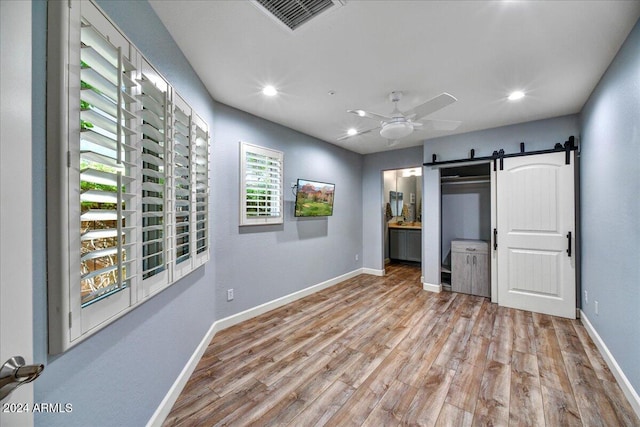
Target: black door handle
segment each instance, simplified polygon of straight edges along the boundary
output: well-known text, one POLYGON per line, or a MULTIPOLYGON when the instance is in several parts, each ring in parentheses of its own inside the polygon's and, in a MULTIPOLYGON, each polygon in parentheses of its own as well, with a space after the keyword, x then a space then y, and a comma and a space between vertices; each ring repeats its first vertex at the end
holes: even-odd
POLYGON ((494 242, 494 250, 497 250, 498 246, 497 239, 497 228, 494 228, 493 232, 494 242))
POLYGON ((569 257, 571 257, 572 253, 572 233, 570 232, 569 231, 567 235, 568 243, 568 247, 566 251, 569 257))

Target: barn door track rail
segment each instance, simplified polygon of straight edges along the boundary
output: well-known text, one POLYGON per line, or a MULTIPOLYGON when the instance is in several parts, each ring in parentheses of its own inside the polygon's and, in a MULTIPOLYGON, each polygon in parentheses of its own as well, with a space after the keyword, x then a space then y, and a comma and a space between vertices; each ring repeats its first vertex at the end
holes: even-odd
POLYGON ((491 156, 475 157, 475 149, 470 149, 470 156, 467 158, 442 161, 437 161, 437 154, 432 154, 432 161, 423 163, 424 166, 435 166, 469 162, 470 161, 493 161, 494 165, 494 171, 498 170, 503 170, 503 159, 510 157, 517 157, 540 154, 544 154, 564 151, 566 153, 565 160, 565 164, 570 164, 570 152, 578 149, 574 136, 570 136, 564 144, 556 143, 552 149, 525 152, 525 142, 520 142, 520 152, 506 154, 504 150, 505 149, 495 150, 491 156))

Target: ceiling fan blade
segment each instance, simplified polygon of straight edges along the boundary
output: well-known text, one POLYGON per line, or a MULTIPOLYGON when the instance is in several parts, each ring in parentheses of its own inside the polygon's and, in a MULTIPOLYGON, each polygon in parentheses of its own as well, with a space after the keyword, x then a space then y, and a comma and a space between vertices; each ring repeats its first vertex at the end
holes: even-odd
POLYGON ((457 101, 457 99, 451 95, 447 93, 443 93, 404 113, 402 113, 406 116, 410 116, 415 114, 415 117, 419 120, 457 101))
POLYGON ((438 120, 435 119, 431 120, 425 120, 425 122, 429 123, 431 127, 435 130, 449 131, 457 129, 462 123, 461 121, 449 120, 438 120))
POLYGON ((391 117, 385 116, 377 113, 369 112, 362 110, 347 110, 347 112, 358 115, 358 116, 383 121, 388 121, 392 119, 391 117))
POLYGON ((375 127, 377 128, 374 128, 358 132, 352 135, 345 135, 338 138, 337 137, 337 141, 342 141, 351 138, 369 133, 375 130, 380 129, 380 127, 375 127))

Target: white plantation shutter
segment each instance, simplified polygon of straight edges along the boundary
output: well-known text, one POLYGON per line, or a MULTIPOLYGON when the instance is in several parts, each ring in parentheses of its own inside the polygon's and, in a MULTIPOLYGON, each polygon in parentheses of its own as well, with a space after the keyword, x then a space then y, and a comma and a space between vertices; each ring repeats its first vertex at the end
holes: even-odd
POLYGON ((47 190, 49 351, 54 354, 63 352, 207 261, 209 257, 209 181, 208 127, 120 31, 92 1, 49 2, 47 108, 47 190))
POLYGON ((135 99, 133 95, 137 86, 131 77, 136 67, 124 56, 130 52, 127 45, 114 46, 92 23, 83 18, 80 33, 80 136, 79 140, 80 232, 80 306, 85 307, 127 287, 135 268, 131 267, 135 260, 135 227, 132 217, 135 211, 136 199, 131 187, 136 172, 135 151, 133 144, 135 99))
MULTIPOLYGON (((167 151, 168 149, 166 135, 167 84, 155 72, 150 65, 143 61, 143 70, 138 81, 141 87, 139 97, 141 108, 138 112, 141 118, 140 127, 140 149, 142 164, 141 174, 142 220, 142 279, 145 280, 165 272, 167 263, 166 254, 167 245, 166 218, 167 151)), ((166 279, 166 274, 157 280, 162 281, 166 279)))
POLYGON ((283 152, 269 149, 241 142, 241 212, 240 225, 258 225, 283 223, 283 152))
POLYGON ((194 114, 192 120, 194 129, 192 141, 192 177, 193 175, 192 193, 194 200, 192 216, 195 225, 194 230, 195 237, 191 237, 195 247, 196 261, 197 266, 201 264, 209 259, 209 154, 209 137, 208 128, 206 124, 201 118, 194 114))
POLYGON ((192 243, 191 234, 192 230, 191 207, 193 201, 192 192, 191 133, 191 112, 187 104, 176 94, 174 95, 173 116, 173 183, 175 202, 174 212, 175 244, 175 263, 180 264, 190 260, 192 243))

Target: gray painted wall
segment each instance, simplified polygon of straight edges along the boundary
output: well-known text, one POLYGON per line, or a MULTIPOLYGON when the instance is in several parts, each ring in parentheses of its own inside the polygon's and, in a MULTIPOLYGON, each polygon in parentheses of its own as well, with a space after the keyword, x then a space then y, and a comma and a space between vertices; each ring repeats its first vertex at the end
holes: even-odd
POLYGON ((355 270, 362 266, 362 233, 361 220, 362 156, 224 105, 218 103, 214 124, 215 136, 214 171, 216 207, 214 222, 216 272, 216 318, 222 318, 355 270), (284 225, 239 227, 239 140, 285 152, 284 225), (334 215, 330 217, 318 218, 294 218, 294 197, 291 187, 298 178, 335 183, 334 215), (227 288, 234 288, 235 300, 226 302, 227 288))
POLYGON ((582 307, 589 320, 605 343, 635 389, 640 394, 640 280, 640 20, 632 31, 584 107, 582 114, 581 192, 582 270, 582 307), (594 314, 594 301, 599 301, 599 315, 594 314), (584 291, 588 291, 588 303, 584 299, 584 291))
POLYGON ((441 216, 442 228, 441 259, 444 260, 451 249, 451 241, 455 239, 477 239, 489 241, 491 237, 491 197, 490 184, 480 184, 448 185, 441 188, 442 197, 441 201, 442 207, 441 216))
MULTIPOLYGON (((475 157, 490 156, 494 150, 504 149, 506 153, 519 152, 519 142, 525 142, 526 151, 539 150, 553 148, 555 143, 563 143, 571 135, 578 136, 579 126, 579 115, 570 115, 561 117, 524 123, 462 134, 431 139, 424 142, 424 162, 431 162, 432 154, 437 154, 438 161, 451 160, 461 158, 468 158, 471 149, 475 149, 475 157)), ((439 256, 441 248, 441 220, 439 215, 426 215, 423 221, 423 266, 424 282, 436 285, 440 284, 440 261, 439 256)), ((424 191, 424 206, 438 206, 438 213, 440 206, 440 174, 437 167, 426 167, 423 179, 424 191)))
MULTIPOLYGON (((74 412, 67 414, 36 414, 35 421, 38 426, 138 426, 145 425, 214 321, 360 268, 363 261, 355 261, 355 254, 362 255, 361 198, 362 156, 336 147, 278 125, 214 102, 181 52, 147 2, 117 2, 101 0, 97 3, 208 123, 213 132, 211 199, 212 223, 211 260, 207 264, 77 346, 57 357, 47 356, 45 233, 44 222, 46 172, 44 168, 45 132, 44 109, 34 108, 33 158, 34 170, 34 206, 42 209, 34 214, 34 232, 40 237, 34 240, 34 339, 36 360, 46 362, 46 369, 35 385, 35 402, 72 403, 74 412), (285 185, 285 225, 277 227, 238 228, 239 139, 285 151, 285 182, 289 184, 299 177, 336 183, 335 215, 324 219, 294 219, 291 189, 285 185), (226 288, 235 288, 235 301, 226 303, 226 288)), ((46 2, 38 1, 33 4, 34 100, 45 99, 46 2)))

